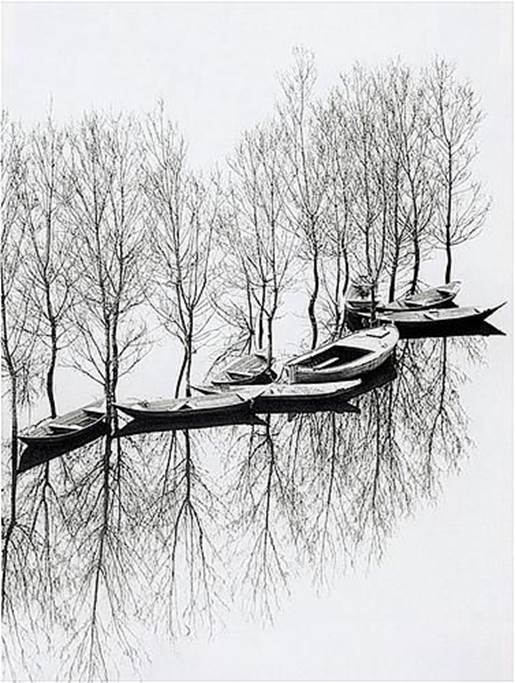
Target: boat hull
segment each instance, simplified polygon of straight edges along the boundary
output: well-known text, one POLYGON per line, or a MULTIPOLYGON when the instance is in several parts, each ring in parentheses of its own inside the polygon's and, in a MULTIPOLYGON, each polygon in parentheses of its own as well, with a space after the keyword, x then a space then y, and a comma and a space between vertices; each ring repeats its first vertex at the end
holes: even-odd
POLYGON ((207 418, 226 418, 233 416, 245 415, 250 413, 252 402, 259 390, 252 391, 248 389, 245 393, 229 392, 214 396, 194 397, 179 399, 152 401, 135 400, 129 403, 117 403, 116 408, 133 419, 153 421, 162 420, 171 424, 175 421, 182 422, 189 420, 207 418))
MULTIPOLYGON (((461 286, 461 281, 453 281, 451 283, 428 289, 415 295, 409 295, 398 299, 389 303, 376 302, 376 312, 417 311, 443 307, 447 306, 452 303, 460 290, 461 286)), ((371 299, 353 299, 346 301, 346 308, 349 310, 358 310, 364 312, 370 312, 371 306, 371 299)))
MULTIPOLYGON (((378 321, 388 321, 394 323, 403 337, 416 334, 429 336, 433 333, 441 335, 442 334, 462 333, 473 330, 505 304, 492 308, 475 308, 471 307, 442 309, 431 309, 420 311, 382 313, 377 316, 378 321)), ((368 324, 370 320, 370 313, 354 310, 348 319, 350 325, 358 328, 368 324)))
POLYGON ((357 332, 294 360, 286 365, 287 376, 290 383, 304 383, 335 382, 353 379, 373 372, 383 365, 392 355, 399 338, 399 333, 396 327, 390 324, 383 324, 378 327, 357 332), (334 352, 335 356, 334 361, 329 360, 331 367, 324 367, 325 362, 317 363, 316 360, 334 352), (352 360, 345 360, 345 352, 355 351, 359 356, 352 360), (341 351, 344 359, 339 363, 338 356, 341 351))
POLYGON ((276 374, 269 366, 268 360, 264 355, 256 353, 243 356, 234 360, 211 379, 212 384, 223 386, 228 385, 235 385, 239 386, 246 385, 265 384, 270 383, 276 379, 276 374))
POLYGON ((78 444, 84 441, 87 442, 91 439, 101 435, 106 431, 105 417, 101 416, 89 425, 80 430, 69 432, 62 432, 53 434, 33 435, 27 434, 19 436, 19 439, 28 446, 36 448, 52 448, 62 446, 70 446, 70 449, 74 444, 78 444))

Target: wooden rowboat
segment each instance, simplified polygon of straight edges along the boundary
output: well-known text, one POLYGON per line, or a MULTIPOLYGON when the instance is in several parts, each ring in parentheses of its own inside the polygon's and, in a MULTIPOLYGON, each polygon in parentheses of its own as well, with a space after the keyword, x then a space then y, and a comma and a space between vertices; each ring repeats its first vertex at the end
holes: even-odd
MULTIPOLYGON (((449 305, 453 301, 460 290, 462 282, 457 280, 449 283, 430 288, 418 293, 404 296, 389 303, 384 303, 380 301, 376 302, 376 312, 413 311, 422 310, 441 307, 449 305)), ((346 305, 347 310, 353 311, 358 310, 366 312, 370 312, 371 302, 370 298, 356 299, 347 298, 346 305)))
POLYGON ((373 371, 382 365, 392 354, 399 339, 399 333, 394 324, 383 324, 378 326, 352 333, 338 340, 327 344, 294 359, 285 364, 284 370, 290 383, 300 383, 333 382, 355 378, 373 371))
POLYGON ((47 418, 23 432, 19 435, 19 439, 27 445, 37 447, 52 447, 62 445, 69 445, 88 438, 97 432, 102 433, 102 429, 105 425, 105 409, 103 401, 98 401, 55 418, 47 418))
POLYGON ((243 356, 235 359, 226 366, 212 378, 211 383, 218 385, 234 385, 263 384, 268 383, 274 380, 276 376, 274 372, 269 368, 268 360, 263 354, 255 353, 243 356))
POLYGON ((458 293, 461 287, 461 281, 454 281, 450 283, 427 289, 419 293, 405 296, 387 304, 380 306, 377 310, 386 311, 396 311, 423 310, 445 306, 452 302, 458 293))
MULTIPOLYGON (((402 334, 414 332, 430 334, 434 332, 451 331, 464 331, 472 329, 502 307, 506 302, 492 308, 465 307, 439 308, 417 311, 396 311, 380 313, 376 316, 378 322, 387 322, 394 323, 402 334)), ((370 312, 353 310, 349 316, 349 323, 358 326, 366 325, 370 320, 370 312)))
POLYGON ((175 420, 180 421, 199 416, 232 415, 250 411, 253 399, 259 394, 260 389, 249 389, 244 392, 226 392, 210 396, 197 396, 184 398, 147 400, 143 399, 131 399, 125 402, 119 402, 115 404, 116 408, 135 419, 142 420, 165 420, 170 423, 175 420))
MULTIPOLYGON (((343 397, 362 384, 360 378, 335 382, 327 382, 319 384, 292 384, 276 382, 266 385, 259 385, 260 393, 253 398, 253 412, 267 412, 276 407, 281 407, 286 411, 288 406, 292 407, 306 403, 318 404, 325 401, 343 397)), ((205 395, 216 395, 223 391, 221 387, 214 385, 206 385, 193 388, 205 395)), ((240 391, 249 391, 245 387, 240 391)), ((235 390, 232 386, 229 390, 235 390)))

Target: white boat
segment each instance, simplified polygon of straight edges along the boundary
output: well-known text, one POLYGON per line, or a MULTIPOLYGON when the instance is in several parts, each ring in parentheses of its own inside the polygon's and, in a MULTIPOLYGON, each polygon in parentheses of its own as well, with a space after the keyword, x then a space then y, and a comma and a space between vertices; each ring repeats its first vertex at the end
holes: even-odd
POLYGON ((331 342, 291 360, 284 365, 284 370, 290 383, 303 383, 332 382, 351 379, 373 371, 380 366, 391 356, 399 339, 399 333, 394 324, 384 324, 374 327, 358 331, 348 335, 336 341, 331 342))

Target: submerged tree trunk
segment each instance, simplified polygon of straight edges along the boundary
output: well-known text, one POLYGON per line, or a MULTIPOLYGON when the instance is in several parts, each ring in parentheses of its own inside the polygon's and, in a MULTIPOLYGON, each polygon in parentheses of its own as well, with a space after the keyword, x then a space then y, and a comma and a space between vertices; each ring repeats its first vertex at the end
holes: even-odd
MULTIPOLYGON (((2 584, 1 607, 2 614, 4 614, 6 594, 7 596, 6 584, 8 557, 8 549, 10 541, 16 522, 17 471, 18 465, 18 424, 17 401, 17 381, 14 372, 10 376, 11 420, 11 476, 10 499, 10 516, 5 533, 2 551, 2 584)), ((7 360, 8 364, 10 363, 10 356, 7 360)))
POLYGON ((445 244, 447 260, 445 274, 445 283, 449 283, 451 279, 452 261, 451 227, 452 215, 452 194, 453 190, 452 169, 452 149, 448 144, 447 157, 447 204, 446 211, 445 234, 445 244))
MULTIPOLYGON (((345 274, 342 292, 344 299, 346 295, 350 280, 349 258, 347 248, 343 246, 342 253, 345 269, 345 274)), ((346 320, 346 307, 344 303, 343 309, 343 313, 339 330, 338 331, 338 336, 342 335, 346 320)))
POLYGON ((393 302, 395 298, 396 282, 396 278, 398 265, 399 253, 399 247, 397 243, 396 245, 390 278, 389 293, 389 302, 393 302))
POLYGON ((181 364, 175 387, 175 399, 179 396, 181 384, 182 384, 183 377, 185 373, 188 360, 188 356, 186 346, 183 349, 183 356, 181 364))
POLYGON ((263 283, 262 288, 260 306, 258 316, 258 334, 257 343, 258 349, 262 349, 264 341, 264 314, 266 295, 266 285, 263 283))
POLYGON ((272 365, 273 359, 273 314, 268 316, 267 323, 267 359, 268 369, 270 369, 272 365))
POLYGON ((312 265, 313 267, 313 287, 308 306, 308 314, 312 331, 311 350, 316 347, 318 339, 318 327, 316 317, 315 308, 318 296, 319 288, 319 278, 318 249, 314 249, 312 265))
POLYGON ((57 327, 55 322, 53 319, 50 324, 51 325, 50 334, 50 344, 51 346, 49 366, 47 371, 46 380, 46 386, 47 396, 49 404, 50 414, 51 417, 56 417, 57 412, 54 389, 54 380, 57 357, 57 327))
POLYGON ((417 287, 420 268, 420 258, 421 260, 420 251, 420 246, 419 241, 418 234, 415 233, 414 238, 414 259, 412 280, 411 284, 410 293, 415 295, 417 287))

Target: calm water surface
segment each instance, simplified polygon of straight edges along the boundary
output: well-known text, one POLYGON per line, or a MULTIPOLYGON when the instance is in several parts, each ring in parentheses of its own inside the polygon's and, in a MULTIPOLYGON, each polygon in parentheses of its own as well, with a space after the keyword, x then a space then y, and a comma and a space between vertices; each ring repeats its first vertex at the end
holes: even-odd
POLYGON ((100 438, 47 464, 25 459, 19 494, 21 527, 10 558, 5 675, 46 679, 311 678, 421 678, 509 678, 511 630, 510 477, 510 339, 471 336, 400 341, 394 363, 376 375, 366 390, 349 401, 357 409, 350 413, 340 401, 329 410, 247 416, 237 425, 165 432, 156 424, 143 433, 121 421, 121 438, 100 438))

